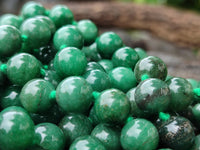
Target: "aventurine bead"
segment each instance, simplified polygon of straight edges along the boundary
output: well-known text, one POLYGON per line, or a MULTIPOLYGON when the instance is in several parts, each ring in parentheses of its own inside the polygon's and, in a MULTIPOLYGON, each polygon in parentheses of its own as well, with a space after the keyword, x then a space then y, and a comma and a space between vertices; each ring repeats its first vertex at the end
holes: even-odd
POLYGON ((137 53, 139 57, 139 59, 142 59, 148 56, 146 52, 141 48, 137 47, 138 48, 134 48, 134 49, 137 53))
POLYGON ((104 69, 108 74, 109 72, 110 71, 114 68, 113 65, 112 61, 108 59, 103 59, 99 61, 98 62, 104 69))
POLYGON ((91 61, 89 62, 88 62, 86 67, 85 72, 95 70, 99 70, 103 72, 105 72, 104 68, 98 63, 96 62, 91 61))
POLYGON ((61 81, 56 90, 56 100, 59 106, 67 113, 83 113, 87 112, 90 107, 90 106, 92 103, 92 87, 87 82, 84 78, 76 76, 71 76, 61 81))
POLYGON ((86 68, 87 62, 87 60, 83 52, 82 52, 78 49, 74 47, 68 47, 63 49, 57 53, 54 59, 54 68, 57 73, 62 77, 75 76, 82 75, 84 72, 86 68))
POLYGON ((34 136, 34 126, 33 122, 26 111, 23 108, 15 106, 11 106, 13 107, 9 107, 0 112, 0 149, 3 150, 24 150, 28 148, 32 143, 34 136))
POLYGON ((159 137, 158 132, 156 128, 152 123, 147 120, 143 119, 135 119, 125 124, 126 125, 122 128, 121 135, 120 139, 123 149, 128 150, 154 150, 157 148, 159 140, 159 137))
POLYGON ((151 78, 157 78, 162 80, 166 80, 165 79, 167 75, 167 68, 164 62, 159 58, 155 56, 150 56, 146 57, 137 62, 137 64, 135 66, 134 70, 135 76, 138 82, 140 82, 142 78, 143 75, 147 75, 151 78))
POLYGON ((18 29, 19 29, 23 21, 23 19, 18 16, 11 14, 5 14, 1 16, 0 21, 0 25, 10 25, 16 27, 18 29))

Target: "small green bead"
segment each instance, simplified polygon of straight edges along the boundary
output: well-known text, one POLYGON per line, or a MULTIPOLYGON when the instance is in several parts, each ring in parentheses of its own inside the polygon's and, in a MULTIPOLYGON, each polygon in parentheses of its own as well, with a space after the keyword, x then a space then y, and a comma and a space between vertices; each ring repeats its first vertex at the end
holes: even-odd
POLYGON ((142 59, 148 56, 146 52, 144 52, 146 51, 141 48, 137 47, 138 48, 134 48, 134 49, 137 53, 139 57, 139 59, 142 59))
POLYGON ((104 68, 99 64, 99 63, 91 61, 92 62, 88 62, 86 67, 85 72, 86 72, 94 70, 99 70, 103 72, 105 72, 104 68))
POLYGON ((68 24, 72 24, 72 23, 74 19, 74 17, 72 11, 67 7, 63 5, 57 5, 53 7, 50 12, 49 16, 54 23, 57 29, 63 26, 68 24))
POLYGON ((83 136, 76 139, 71 145, 69 149, 70 150, 106 150, 106 149, 101 142, 97 139, 89 135, 85 135, 87 136, 83 136))
POLYGON ((199 150, 200 148, 200 135, 198 135, 195 137, 195 141, 194 144, 190 150, 199 150))
POLYGON ((105 124, 98 124, 93 130, 91 133, 91 137, 92 136, 96 138, 101 141, 101 142, 107 150, 119 150, 121 149, 120 140, 120 132, 110 126, 109 126, 105 124))
POLYGON ((99 38, 98 37, 96 42, 97 44, 97 49, 100 54, 103 58, 111 58, 113 54, 115 51, 123 46, 123 41, 121 39, 116 33, 112 32, 107 32, 103 33, 99 38))
POLYGON ((129 114, 130 110, 130 104, 128 99, 124 93, 119 90, 115 89, 108 89, 104 91, 103 91, 97 99, 95 100, 94 107, 96 114, 97 118, 103 123, 116 124, 123 124, 127 118, 129 114))
POLYGON ((50 95, 53 90, 54 92, 54 88, 53 85, 49 82, 42 79, 35 79, 31 80, 24 85, 21 91, 20 96, 21 103, 25 109, 29 112, 35 113, 38 112, 43 112, 48 110, 53 104, 55 100, 49 98, 50 95))
POLYGON ((56 90, 56 99, 59 106, 67 113, 73 112, 76 113, 83 113, 87 112, 90 107, 90 106, 92 103, 92 87, 87 82, 84 78, 76 76, 72 76, 63 80, 58 86, 56 90))
POLYGON ((158 132, 156 128, 152 123, 147 120, 143 119, 135 119, 125 124, 126 125, 122 128, 120 140, 122 145, 123 149, 130 150, 136 149, 139 150, 153 150, 157 148, 159 140, 159 136, 158 132))
POLYGON ((32 143, 34 136, 34 126, 33 122, 26 111, 23 108, 15 106, 10 106, 12 107, 9 107, 0 112, 0 149, 3 150, 24 150, 28 148, 32 143))
POLYGON ((66 138, 66 146, 70 146, 73 141, 77 138, 81 136, 87 135, 91 135, 90 134, 93 128, 91 123, 89 119, 85 116, 81 114, 69 114, 64 117, 59 124, 59 126, 62 130, 66 138))
POLYGON ((49 82, 56 88, 58 85, 62 80, 60 76, 55 72, 57 71, 51 70, 46 70, 45 73, 44 80, 48 81, 49 82))
POLYGON ((0 25, 10 25, 16 27, 18 29, 19 29, 23 21, 22 18, 19 17, 15 15, 11 14, 5 14, 1 16, 0 21, 0 25))
POLYGON ((9 56, 13 56, 12 55, 20 50, 22 41, 21 39, 21 35, 19 30, 13 26, 9 25, 3 25, 1 26, 0 27, 0 58, 9 56))
POLYGON ((108 73, 114 68, 113 65, 112 61, 108 59, 103 59, 97 62, 104 68, 104 70, 108 73))
POLYGON ((116 88, 124 92, 126 92, 130 89, 134 87, 136 87, 137 83, 134 73, 130 68, 122 67, 117 67, 115 68, 109 72, 109 76, 111 83, 112 88, 116 88))
POLYGON ((135 76, 138 82, 140 82, 143 75, 146 74, 151 78, 157 78, 162 80, 166 80, 165 79, 167 75, 167 68, 165 64, 160 58, 153 56, 149 56, 147 57, 146 57, 137 62, 137 64, 135 66, 134 70, 135 76))
POLYGON ((93 43, 96 39, 98 35, 98 29, 96 25, 90 20, 80 20, 77 25, 78 30, 80 31, 83 36, 84 40, 84 45, 89 45, 93 43))
POLYGON ((139 58, 139 57, 136 51, 133 49, 129 47, 123 47, 121 48, 116 51, 115 52, 112 57, 112 60, 114 67, 118 67, 121 66, 130 68, 134 69, 136 63, 138 62, 139 58))
POLYGON ((54 59, 54 68, 58 74, 59 75, 62 77, 75 76, 82 75, 84 72, 86 68, 87 62, 87 60, 83 52, 82 52, 78 49, 74 47, 68 47, 63 49, 57 53, 54 59))

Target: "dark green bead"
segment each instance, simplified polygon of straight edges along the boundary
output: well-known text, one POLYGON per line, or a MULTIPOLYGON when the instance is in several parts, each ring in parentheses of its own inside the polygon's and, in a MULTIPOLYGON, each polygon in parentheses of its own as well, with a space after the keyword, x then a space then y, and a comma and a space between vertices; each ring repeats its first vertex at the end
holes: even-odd
POLYGON ((29 54, 25 53, 20 53, 10 58, 7 63, 7 75, 10 81, 14 84, 20 85, 22 86, 27 82, 32 79, 36 78, 40 76, 40 67, 41 65, 39 61, 33 56, 29 54))
POLYGON ((84 72, 86 68, 87 62, 87 60, 83 52, 82 52, 78 49, 74 47, 68 47, 63 49, 57 53, 54 59, 54 68, 58 74, 59 75, 62 77, 74 76, 78 75, 82 75, 84 72))
POLYGON ((137 87, 135 93, 135 100, 138 107, 142 110, 151 114, 155 114, 159 112, 161 112, 167 110, 170 103, 170 91, 168 85, 163 81, 159 79, 154 78, 150 78, 140 83, 137 87))
MULTIPOLYGON (((3 72, 1 70, 0 72, 0 88, 3 84, 4 85, 5 80, 5 76, 3 72)), ((1 67, 2 63, 0 60, 0 65, 1 67)))
POLYGON ((97 98, 95 101, 94 106, 97 118, 103 123, 116 124, 123 124, 124 122, 127 118, 129 114, 130 110, 130 104, 128 99, 124 93, 119 90, 115 89, 110 89, 103 91, 97 98))
POLYGON ((101 142, 97 139, 91 136, 87 135, 85 136, 83 136, 76 139, 72 144, 69 149, 70 150, 106 150, 106 149, 101 142))
POLYGON ((130 68, 134 69, 136 63, 138 62, 139 58, 139 57, 136 51, 133 49, 129 47, 123 47, 121 48, 116 51, 115 52, 112 57, 112 60, 114 67, 118 67, 121 66, 130 68))
POLYGON ((108 74, 113 68, 113 64, 111 60, 107 59, 103 59, 99 61, 98 62, 104 69, 108 74))
POLYGON ((34 136, 34 125, 31 119, 28 114, 23 108, 15 106, 11 106, 1 111, 0 116, 0 149, 3 150, 24 150, 29 147, 32 143, 34 136))
POLYGON ((170 104, 170 109, 173 111, 181 111, 185 109, 192 103, 193 94, 192 90, 193 91, 191 84, 185 79, 183 78, 173 77, 175 78, 172 78, 166 82, 168 84, 170 91, 171 95, 170 104))
POLYGON ((115 68, 109 72, 109 76, 111 83, 112 88, 116 88, 124 92, 126 92, 130 89, 136 86, 137 84, 137 83, 134 73, 130 68, 122 67, 117 67, 115 68))
POLYGON ((98 35, 98 29, 94 23, 90 20, 81 20, 77 23, 77 27, 83 36, 84 40, 84 44, 87 45, 89 45, 93 43, 96 39, 98 35))
POLYGON ((134 70, 135 76, 138 82, 140 82, 143 75, 147 75, 151 78, 157 78, 162 80, 166 80, 165 79, 167 75, 167 68, 165 64, 160 58, 153 56, 149 56, 145 58, 144 58, 137 62, 136 66, 135 64, 135 68, 134 70))
POLYGON ((160 148, 162 149, 157 149, 160 150, 173 150, 169 148, 160 148))
POLYGON ((192 107, 192 114, 195 120, 196 121, 200 123, 200 103, 198 103, 192 107))
POLYGON ((1 16, 0 21, 0 25, 10 25, 16 27, 18 29, 19 29, 23 21, 23 19, 13 14, 5 14, 1 16))
POLYGON ((64 134, 60 128, 54 124, 50 123, 42 123, 35 126, 34 146, 35 145, 39 147, 40 147, 45 150, 64 150, 66 140, 64 134))
POLYGON ((99 124, 100 122, 96 115, 96 113, 93 105, 91 109, 90 108, 89 118, 91 121, 93 126, 95 126, 99 124))
POLYGON ((72 76, 63 80, 58 86, 56 90, 56 99, 58 104, 64 111, 68 113, 70 112, 79 113, 83 113, 87 112, 89 108, 92 103, 92 87, 87 82, 84 78, 76 76, 72 76))
POLYGON ((72 11, 67 7, 63 5, 57 5, 53 7, 50 12, 49 16, 54 23, 57 29, 61 27, 62 26, 69 24, 73 24, 72 23, 74 19, 74 17, 72 11))
POLYGON ((20 50, 22 41, 21 40, 21 35, 19 30, 13 26, 9 25, 4 25, 0 26, 0 58, 3 57, 7 56, 11 56, 12 55, 20 50))
POLYGON ((98 63, 96 62, 91 62, 93 61, 89 62, 88 61, 86 68, 86 72, 89 71, 95 70, 99 70, 105 72, 104 68, 98 63))
POLYGON ((69 146, 70 146, 73 141, 77 138, 81 136, 87 135, 91 135, 90 134, 93 128, 91 123, 89 119, 85 116, 81 114, 69 114, 64 117, 59 124, 59 126, 62 130, 66 138, 66 145, 69 146))
POLYGON ((96 43, 97 41, 97 47, 98 51, 103 58, 111 58, 113 54, 115 51, 123 46, 123 41, 121 39, 116 33, 112 32, 106 32, 101 35, 100 36, 97 40, 96 43))
POLYGON ((157 148, 159 140, 159 137, 158 132, 156 128, 152 123, 147 120, 143 119, 135 119, 125 124, 126 125, 122 128, 120 140, 122 145, 123 149, 130 150, 154 150, 157 148))
POLYGON ((194 144, 190 150, 200 150, 200 135, 198 135, 195 137, 195 141, 194 144))
POLYGON ((107 150, 119 150, 121 149, 120 140, 120 132, 110 126, 109 126, 105 124, 100 124, 96 126, 91 133, 91 137, 92 136, 96 138, 101 141, 101 142, 107 150))
POLYGON ((108 76, 105 72, 95 69, 97 70, 91 70, 86 72, 83 76, 86 80, 92 87, 94 91, 98 91, 100 92, 111 87, 111 85, 110 80, 108 76))
POLYGON ((137 47, 138 48, 134 48, 134 49, 137 53, 139 57, 139 59, 142 59, 148 56, 146 52, 141 48, 137 47))
POLYGON ((44 80, 48 81, 56 88, 58 85, 62 80, 60 76, 55 72, 57 71, 51 70, 46 70, 45 73, 44 80))

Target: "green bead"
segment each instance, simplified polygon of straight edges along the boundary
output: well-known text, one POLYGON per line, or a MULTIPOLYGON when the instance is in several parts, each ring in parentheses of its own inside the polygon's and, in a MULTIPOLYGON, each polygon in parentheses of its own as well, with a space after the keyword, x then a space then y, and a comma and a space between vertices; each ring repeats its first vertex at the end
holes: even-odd
POLYGON ((72 76, 63 80, 58 86, 56 90, 56 99, 59 106, 67 113, 71 112, 78 113, 83 113, 87 112, 90 107, 90 106, 92 103, 92 87, 87 82, 84 78, 76 76, 72 76))
MULTIPOLYGON (((5 80, 5 76, 3 72, 0 70, 0 87, 4 85, 5 80)), ((0 68, 1 70, 2 63, 0 60, 0 68)), ((1 95, 1 94, 0 93, 0 95, 1 95)))
POLYGON ((45 73, 44 80, 48 81, 49 82, 56 88, 58 85, 62 80, 60 76, 55 72, 57 71, 51 70, 46 70, 45 73))
POLYGON ((34 146, 39 147, 46 150, 64 150, 65 144, 65 138, 64 134, 60 128, 54 124, 50 123, 42 123, 35 126, 34 146))
POLYGON ((134 48, 134 49, 137 53, 139 57, 139 59, 142 59, 148 56, 146 52, 141 48, 137 47, 138 48, 134 48))
POLYGON ((170 90, 171 96, 170 102, 170 106, 169 106, 172 111, 181 111, 185 109, 192 103, 193 94, 192 90, 193 91, 191 84, 185 79, 183 78, 173 77, 175 78, 172 78, 166 82, 168 85, 170 90))
POLYGON ((151 78, 157 78, 162 80, 166 80, 165 79, 167 75, 167 68, 165 64, 160 58, 153 56, 149 56, 145 58, 144 58, 137 62, 137 64, 135 66, 134 70, 135 76, 138 82, 140 82, 143 75, 147 75, 151 78))
POLYGON ((200 123, 200 103, 198 103, 192 107, 192 114, 195 120, 196 121, 200 123))
POLYGON ((10 25, 16 27, 18 29, 19 29, 23 21, 22 18, 19 17, 15 15, 11 14, 5 14, 1 16, 0 21, 0 25, 10 25))
POLYGON ((111 83, 112 88, 116 88, 124 92, 126 92, 130 89, 136 86, 137 84, 137 83, 134 73, 130 68, 122 67, 117 67, 115 68, 109 72, 109 76, 111 83))
POLYGON ((50 12, 49 16, 54 23, 57 29, 63 26, 68 24, 72 24, 72 23, 74 19, 73 13, 72 12, 69 8, 64 5, 57 5, 53 7, 50 12))
POLYGON ((104 68, 98 63, 96 62, 91 62, 93 61, 89 62, 88 62, 85 70, 86 72, 94 70, 101 70, 99 71, 105 72, 104 68))
POLYGON ((68 47, 63 49, 57 53, 54 59, 54 68, 58 74, 59 75, 62 77, 75 76, 82 75, 84 72, 86 68, 87 62, 87 60, 83 52, 82 52, 78 49, 74 47, 68 47))
POLYGON ((21 35, 19 30, 13 26, 9 25, 3 25, 1 26, 0 27, 0 58, 3 57, 12 56, 12 55, 20 50, 22 41, 21 40, 21 35))
POLYGON ((30 18, 40 15, 45 15, 45 11, 46 11, 44 7, 39 3, 37 2, 31 1, 29 2, 28 2, 22 7, 21 14, 24 19, 30 18))
POLYGON ((20 53, 10 58, 7 63, 7 76, 12 83, 15 84, 22 86, 27 82, 32 79, 36 78, 40 76, 40 67, 41 65, 39 61, 33 56, 29 54, 25 53, 20 53))
POLYGON ((186 79, 192 86, 193 89, 198 88, 198 84, 199 84, 197 80, 189 78, 187 79, 186 79))
POLYGON ((89 114, 89 118, 91 121, 93 126, 95 126, 99 124, 100 122, 96 115, 96 113, 93 105, 92 108, 90 110, 89 114))
POLYGON ((156 128, 152 123, 147 120, 143 119, 135 119, 125 124, 126 125, 122 128, 120 140, 122 145, 123 149, 130 150, 154 150, 157 148, 159 140, 159 137, 158 132, 156 128))
POLYGON ((107 74, 105 72, 95 69, 97 70, 91 70, 86 72, 83 76, 89 84, 90 84, 94 91, 98 91, 100 92, 111 87, 110 80, 107 74))
POLYGON ((123 47, 121 48, 116 51, 115 52, 112 57, 112 60, 114 67, 118 67, 121 66, 130 68, 134 69, 136 63, 138 62, 139 58, 139 57, 136 51, 133 49, 129 47, 123 47))
POLYGON ((101 142, 107 150, 119 150, 121 149, 120 140, 120 132, 119 132, 115 129, 110 126, 109 126, 105 124, 100 124, 96 126, 91 133, 91 137, 92 136, 96 138, 101 141, 101 142))
POLYGON ((139 83, 141 84, 139 84, 137 87, 135 93, 135 100, 138 107, 142 110, 151 114, 154 114, 167 110, 170 103, 170 91, 168 85, 163 81, 159 79, 153 78, 151 78, 139 83))
POLYGON ((113 68, 113 64, 111 60, 107 59, 103 59, 99 61, 98 62, 104 69, 108 74, 113 68))
POLYGON ((98 29, 94 23, 90 20, 81 20, 77 23, 77 27, 79 31, 80 31, 83 36, 84 40, 84 44, 87 45, 89 45, 93 43, 96 39, 98 35, 98 29))
POLYGON ((12 107, 9 107, 0 112, 0 149, 3 150, 24 150, 29 147, 32 143, 34 135, 34 125, 31 119, 27 113, 23 108, 15 106, 10 106, 12 107))
POLYGON ((106 149, 101 142, 97 139, 91 136, 87 135, 85 136, 83 136, 76 139, 72 144, 69 149, 70 150, 106 150, 106 149))
POLYGON ((115 51, 123 46, 123 41, 121 39, 116 33, 112 32, 107 32, 103 33, 99 38, 97 38, 96 44, 97 42, 97 47, 98 51, 103 58, 111 58, 113 54, 115 51))
POLYGON ((115 89, 109 89, 104 91, 103 91, 97 99, 95 100, 94 107, 96 114, 97 118, 103 123, 116 124, 123 124, 124 122, 127 118, 129 114, 130 110, 130 104, 128 99, 124 93, 119 90, 115 89))
POLYGON ((59 126, 62 130, 65 136, 66 140, 66 146, 70 146, 73 141, 77 138, 81 136, 87 135, 91 135, 90 134, 93 128, 91 123, 89 119, 85 116, 81 114, 69 114, 64 117, 59 124, 59 126))
POLYGON ((200 148, 200 135, 198 135, 195 137, 195 141, 194 144, 190 150, 199 150, 200 148))

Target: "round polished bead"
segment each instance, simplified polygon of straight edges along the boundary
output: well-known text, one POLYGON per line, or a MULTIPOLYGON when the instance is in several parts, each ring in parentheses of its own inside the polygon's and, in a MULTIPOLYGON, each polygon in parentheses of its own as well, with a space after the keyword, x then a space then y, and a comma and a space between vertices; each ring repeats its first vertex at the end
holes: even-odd
POLYGON ((46 70, 45 73, 44 80, 48 81, 56 88, 58 85, 62 80, 60 76, 55 72, 57 71, 51 70, 46 70))
POLYGON ((90 20, 81 20, 77 23, 77 27, 79 31, 80 31, 83 36, 84 40, 84 45, 89 45, 93 43, 97 37, 98 35, 98 29, 96 25, 90 20))
POLYGON ((139 59, 142 59, 148 56, 146 52, 141 48, 137 47, 138 48, 134 48, 134 49, 137 53, 139 57, 139 59))
POLYGON ((157 78, 162 80, 166 80, 165 79, 167 75, 167 68, 164 62, 159 58, 155 56, 149 56, 145 58, 144 58, 139 61, 138 62, 135 66, 134 70, 135 76, 138 82, 140 82, 142 78, 143 75, 147 75, 151 78, 157 78))
POLYGON ((112 60, 114 67, 118 67, 121 66, 130 68, 134 69, 135 65, 139 59, 139 57, 136 51, 133 49, 129 47, 123 47, 121 48, 116 51, 115 52, 112 57, 112 60))
POLYGON ((196 122, 197 121, 199 124, 200 122, 200 103, 195 104, 192 108, 192 114, 196 122))
POLYGON ((200 135, 198 135, 195 137, 195 141, 194 144, 190 150, 199 150, 200 148, 200 135))
POLYGON ((91 61, 92 62, 88 62, 85 70, 86 72, 89 71, 95 70, 99 70, 103 72, 105 72, 104 68, 103 68, 99 63, 91 61))
POLYGON ((91 133, 91 137, 92 136, 96 138, 101 141, 101 142, 107 150, 119 150, 121 149, 120 140, 120 132, 110 126, 109 126, 105 124, 98 124, 93 130, 91 133))
POLYGON ((103 33, 98 39, 97 37, 97 47, 98 51, 104 59, 105 58, 111 58, 113 54, 115 51, 123 46, 123 41, 121 39, 116 33, 112 32, 107 32, 103 33))
POLYGON ((96 70, 87 71, 83 76, 86 80, 92 87, 94 91, 98 91, 100 92, 111 87, 110 80, 107 73, 104 72, 96 69, 96 70))
POLYGON ((0 21, 0 25, 10 25, 16 27, 18 29, 19 29, 23 21, 22 18, 19 17, 15 15, 11 14, 5 14, 1 16, 0 21))
POLYGON ((85 149, 90 150, 106 150, 106 149, 101 142, 97 139, 89 135, 85 135, 87 136, 83 136, 76 139, 71 145, 69 149, 70 150, 87 150, 85 149))
POLYGON ((74 17, 72 11, 67 7, 63 5, 57 5, 53 7, 50 12, 49 16, 54 23, 57 29, 61 27, 62 26, 69 24, 73 24, 72 23, 74 19, 74 17))
POLYGON ((7 63, 7 75, 10 81, 14 84, 21 85, 22 87, 25 83, 34 78, 36 78, 40 76, 40 67, 41 65, 39 61, 33 56, 29 54, 25 53, 20 53, 10 58, 7 63))
POLYGON ((59 126, 62 130, 66 138, 67 143, 65 144, 68 146, 70 146, 73 141, 77 138, 81 136, 87 135, 91 135, 90 134, 93 128, 91 123, 89 119, 85 116, 81 114, 69 114, 64 117, 59 124, 59 126))
POLYGON ((104 70, 108 73, 114 68, 113 65, 112 61, 108 59, 103 59, 97 62, 104 68, 104 70))
POLYGON ((12 55, 20 50, 22 41, 21 40, 21 35, 19 30, 13 26, 9 25, 3 25, 1 26, 0 27, 0 58, 3 57, 11 56, 12 55))
POLYGON ((76 76, 72 76, 63 80, 58 86, 56 90, 56 99, 58 104, 64 111, 68 113, 72 112, 77 113, 83 113, 87 112, 89 108, 92 103, 92 87, 87 82, 84 78, 76 76))
POLYGON ((24 150, 28 148, 32 143, 34 136, 34 126, 33 122, 26 111, 23 108, 15 106, 11 106, 1 111, 0 116, 0 149, 3 150, 24 150))
POLYGON ((87 60, 83 52, 82 52, 78 49, 74 47, 68 47, 63 49, 57 53, 54 59, 54 68, 58 74, 59 75, 62 77, 75 76, 82 75, 84 72, 86 68, 87 64, 87 60))
POLYGON ((142 110, 151 114, 155 114, 159 112, 161 112, 167 110, 170 103, 170 91, 168 85, 163 81, 159 79, 154 78, 150 78, 140 83, 137 87, 135 93, 135 100, 138 107, 142 110))
POLYGON ((109 72, 109 77, 111 82, 111 86, 114 88, 116 88, 124 92, 126 92, 130 89, 136 86, 137 84, 137 82, 135 76, 133 72, 130 68, 122 67, 117 67, 115 68, 109 72))
POLYGON ((120 139, 123 149, 130 150, 153 150, 157 148, 159 140, 159 137, 158 132, 156 128, 152 123, 147 120, 143 119, 135 119, 125 124, 126 125, 122 128, 121 135, 120 139))
POLYGON ((119 90, 115 89, 109 89, 104 91, 97 97, 96 101, 95 99, 94 108, 98 119, 103 123, 116 124, 123 124, 124 122, 127 118, 129 114, 130 110, 130 104, 128 99, 124 93, 119 90))
POLYGON ((169 106, 172 111, 181 111, 185 109, 192 103, 193 94, 192 90, 193 91, 191 84, 185 79, 183 78, 173 77, 175 78, 172 78, 166 82, 168 85, 170 90, 171 96, 170 102, 170 106, 169 106))

